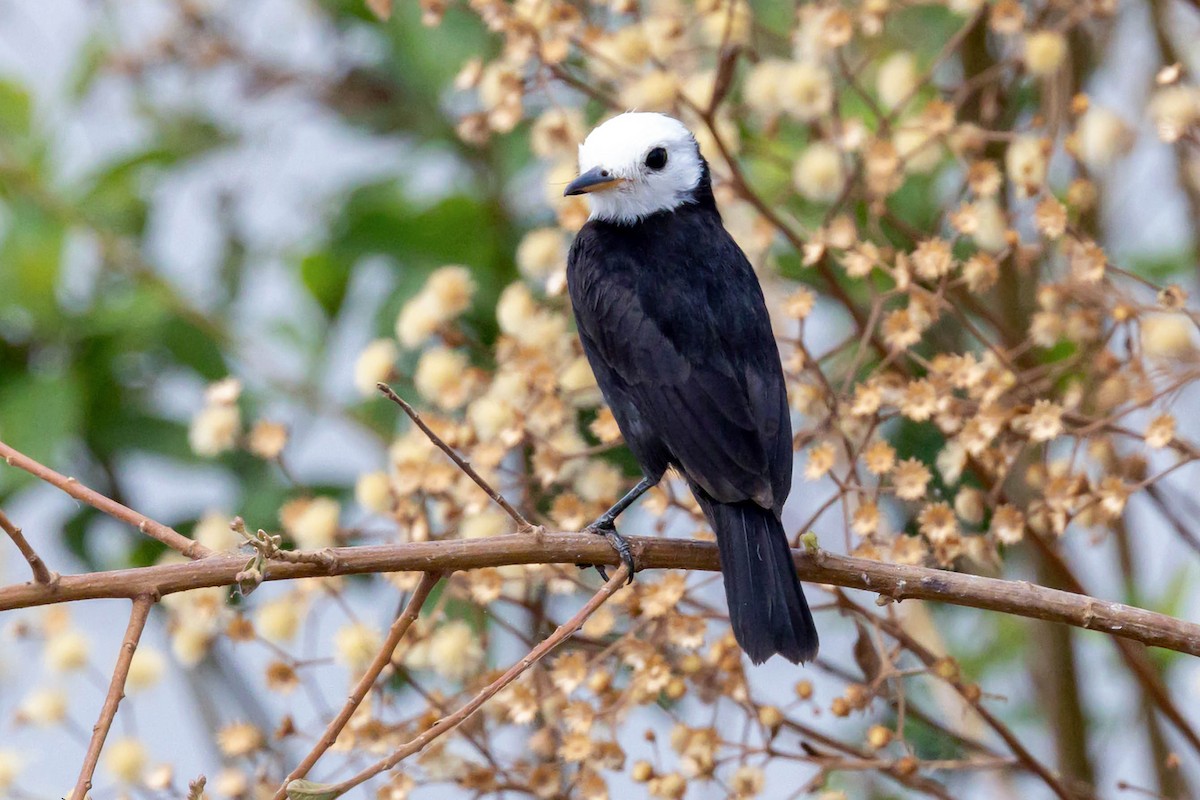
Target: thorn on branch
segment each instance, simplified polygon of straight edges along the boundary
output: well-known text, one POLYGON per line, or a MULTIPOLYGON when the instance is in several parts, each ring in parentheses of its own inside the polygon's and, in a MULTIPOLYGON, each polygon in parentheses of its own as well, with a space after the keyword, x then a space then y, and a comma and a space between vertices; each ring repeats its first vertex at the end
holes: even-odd
POLYGON ((0 529, 2 527, 28 562, 33 574, 34 581, 39 584, 52 586, 57 584, 60 576, 56 572, 52 572, 25 538, 21 529, 13 524, 9 518, 0 509, 0 529))
POLYGON ((459 454, 427 425, 416 410, 385 383, 378 383, 377 387, 383 395, 401 408, 417 427, 495 502, 516 522, 519 533, 528 533, 539 529, 531 523, 495 489, 459 454))

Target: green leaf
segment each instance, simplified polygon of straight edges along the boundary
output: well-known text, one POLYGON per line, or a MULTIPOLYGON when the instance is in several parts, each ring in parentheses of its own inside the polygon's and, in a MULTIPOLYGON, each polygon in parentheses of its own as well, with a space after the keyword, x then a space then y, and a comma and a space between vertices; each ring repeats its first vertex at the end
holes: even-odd
POLYGON ((327 315, 331 317, 336 315, 344 299, 352 272, 353 262, 345 258, 339 257, 328 251, 317 251, 302 258, 299 267, 302 282, 327 315))
POLYGON ((161 328, 161 343, 181 364, 192 369, 208 381, 218 380, 230 372, 219 345, 213 338, 190 321, 179 317, 170 317, 161 328))
POLYGON ((333 800, 342 794, 329 784, 320 784, 302 779, 290 781, 285 789, 290 800, 333 800))
POLYGON ((71 72, 68 82, 68 91, 71 99, 78 102, 86 95, 108 61, 110 53, 105 40, 99 33, 94 33, 84 41, 80 48, 78 58, 71 72))
POLYGON ((32 101, 30 95, 23 87, 16 83, 5 79, 0 79, 0 134, 11 136, 23 137, 28 135, 32 126, 32 101))
MULTIPOLYGON (((59 446, 66 440, 77 433, 80 427, 79 390, 73 375, 28 374, 19 374, 0 385, 0 439, 29 456, 44 463, 52 462, 59 446)), ((0 495, 12 489, 24 475, 16 470, 0 470, 0 495)))
POLYGON ((11 305, 23 306, 26 310, 42 318, 58 316, 55 294, 65 240, 65 230, 61 222, 51 217, 38 207, 22 199, 17 199, 8 205, 10 216, 0 248, 0 308, 11 305))

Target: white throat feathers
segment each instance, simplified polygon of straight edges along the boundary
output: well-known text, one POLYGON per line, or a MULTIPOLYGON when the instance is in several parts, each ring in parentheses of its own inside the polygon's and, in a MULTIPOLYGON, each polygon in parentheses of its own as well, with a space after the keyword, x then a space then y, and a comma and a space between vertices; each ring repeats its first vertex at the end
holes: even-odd
POLYGON ((662 114, 630 112, 612 118, 595 128, 579 147, 580 177, 568 187, 566 194, 589 194, 591 218, 623 224, 632 224, 660 211, 668 211, 693 201, 704 171, 697 143, 690 131, 678 120, 662 114))

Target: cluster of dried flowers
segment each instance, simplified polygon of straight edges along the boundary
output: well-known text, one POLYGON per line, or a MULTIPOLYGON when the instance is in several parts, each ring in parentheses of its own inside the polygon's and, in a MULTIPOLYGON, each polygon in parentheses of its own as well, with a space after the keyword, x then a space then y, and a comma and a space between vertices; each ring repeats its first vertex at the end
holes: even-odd
MULTIPOLYGON (((1128 499, 1198 457, 1197 447, 1177 437, 1169 401, 1198 376, 1197 318, 1181 286, 1157 287, 1111 263, 1096 238, 1106 174, 1135 141, 1138 124, 1092 102, 1072 81, 1088 64, 1077 46, 1110 24, 1114 4, 949 0, 942 9, 890 2, 804 3, 787 23, 758 19, 744 0, 622 0, 584 5, 555 0, 470 0, 469 7, 503 43, 496 58, 465 64, 453 90, 472 104, 457 130, 464 141, 478 145, 528 124, 554 223, 528 232, 515 255, 522 278, 505 288, 494 311, 501 335, 487 353, 458 327, 477 290, 469 266, 447 266, 433 273, 397 316, 395 336, 372 342, 356 361, 355 384, 368 397, 380 381, 404 379, 421 399, 426 423, 541 525, 578 531, 633 481, 610 455, 620 437, 575 339, 564 294, 566 247, 588 215, 583 199, 560 197, 590 121, 627 107, 676 113, 692 127, 711 165, 725 222, 760 271, 775 318, 796 419, 796 445, 804 479, 830 486, 830 498, 794 532, 823 531, 822 544, 878 560, 988 570, 1025 539, 1052 551, 1058 537, 1119 529, 1128 499), (910 52, 889 30, 913 13, 955 20, 956 33, 937 52, 910 52), (905 211, 914 190, 935 196, 940 212, 924 221, 905 211), (837 339, 809 328, 819 314, 837 339), (1038 98, 1017 115, 1018 94, 1038 98)), ((914 793, 948 796, 936 777, 986 762, 988 749, 948 729, 963 757, 929 768, 905 739, 905 681, 919 675, 955 687, 969 706, 982 698, 949 659, 905 660, 909 641, 862 634, 861 675, 844 675, 844 692, 823 698, 803 679, 790 697, 756 697, 722 617, 687 575, 645 575, 591 617, 574 643, 512 683, 453 739, 443 739, 379 783, 378 798, 401 800, 418 784, 449 781, 478 796, 507 789, 540 797, 607 798, 616 772, 657 798, 683 798, 692 784, 715 782, 736 798, 761 795, 770 759, 809 763, 814 793, 838 770, 902 784, 914 793), (650 733, 637 753, 620 733, 641 708, 673 720, 667 742, 650 733), (836 737, 813 727, 823 714, 856 719, 836 737), (524 738, 516 753, 493 746, 514 731, 524 738)), ((405 701, 368 701, 356 711, 335 749, 373 758, 412 738, 494 678, 492 632, 477 609, 522 607, 550 617, 589 580, 573 568, 535 565, 460 572, 407 636, 388 669, 405 701)), ((400 540, 491 537, 515 531, 513 523, 414 426, 394 439, 385 468, 360 476, 354 499, 400 540)), ((169 597, 173 656, 184 665, 198 664, 216 640, 265 643, 275 654, 261 679, 268 690, 290 696, 312 666, 292 649, 314 606, 346 588, 341 578, 294 581, 287 594, 234 609, 219 588, 169 597)), ((300 728, 289 715, 274 733, 231 722, 217 736, 229 766, 208 781, 216 797, 270 797, 288 768, 274 756, 288 741, 310 742, 324 721, 300 728)), ((1185 193, 1200 196, 1200 87, 1170 64, 1149 89, 1145 117, 1178 154, 1185 193)), ((213 385, 191 428, 191 447, 206 456, 241 447, 268 461, 282 457, 288 431, 265 419, 244 430, 236 380, 213 385)), ((297 548, 316 550, 366 537, 345 526, 337 499, 305 494, 280 508, 279 525, 297 548)), ((167 790, 174 778, 131 738, 106 747, 107 773, 130 789, 167 790)), ((47 666, 64 673, 90 664, 87 641, 57 612, 21 636, 44 637, 47 666)), ((334 657, 353 681, 379 652, 383 632, 351 619, 333 636, 334 657)), ((662 527, 674 520, 705 536, 688 494, 665 484, 641 505, 662 527)), ((61 725, 67 713, 61 690, 42 688, 21 701, 22 724, 61 725)), ((216 551, 239 546, 226 515, 204 519, 195 536, 216 551)), ((141 649, 130 690, 160 679, 164 656, 141 649)), ((421 0, 426 23, 437 26, 446 10, 444 0, 421 0)), ((15 759, 0 750, 0 790, 14 779, 15 759)), ((528 631, 507 631, 532 645, 549 629, 544 619, 528 631)), ((872 617, 837 593, 836 604, 870 624, 872 617)), ((1038 773, 1021 755, 996 766, 1038 773)), ((416 576, 385 578, 408 591, 416 576)))

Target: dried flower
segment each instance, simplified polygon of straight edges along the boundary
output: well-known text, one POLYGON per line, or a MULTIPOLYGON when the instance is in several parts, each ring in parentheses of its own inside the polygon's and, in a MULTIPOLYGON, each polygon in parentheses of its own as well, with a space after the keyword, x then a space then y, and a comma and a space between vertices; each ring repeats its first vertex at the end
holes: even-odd
POLYGON ((369 344, 359 355, 355 363, 354 372, 354 384, 359 393, 364 396, 374 396, 377 392, 377 384, 388 381, 392 376, 399 353, 398 345, 392 339, 377 339, 369 344))
POLYGON ((148 764, 148 755, 145 748, 139 740, 132 738, 123 738, 107 743, 102 753, 106 770, 116 779, 123 784, 137 785, 141 783, 148 764))
POLYGON ((1021 196, 1036 194, 1045 181, 1047 169, 1047 154, 1045 141, 1033 135, 1020 135, 1010 143, 1006 152, 1006 169, 1009 179, 1014 185, 1021 196))
POLYGON ((878 750, 884 748, 892 741, 893 735, 893 731, 888 727, 881 725, 874 725, 868 729, 867 736, 867 744, 873 750, 878 750))
POLYGON ((1089 169, 1098 171, 1107 168, 1127 149, 1130 142, 1130 133, 1125 123, 1117 114, 1106 108, 1091 105, 1077 122, 1074 137, 1071 143, 1074 154, 1089 169))
POLYGON ((452 680, 461 680, 477 671, 482 664, 484 653, 478 635, 469 624, 461 620, 452 620, 438 627, 432 635, 429 645, 429 654, 433 669, 445 678, 452 680))
POLYGON ((241 544, 242 540, 230 527, 230 517, 222 513, 214 511, 208 511, 198 521, 193 531, 193 538, 202 545, 218 552, 236 549, 241 544))
POLYGON ((382 639, 375 629, 362 623, 351 623, 338 630, 334 639, 335 659, 354 673, 362 672, 370 663, 382 646, 382 639))
POLYGON ((655 70, 647 73, 625 86, 621 93, 622 106, 647 111, 669 111, 673 108, 679 87, 676 77, 670 72, 663 70, 655 70))
POLYGON ((142 643, 134 653, 131 660, 125 687, 127 693, 138 693, 154 687, 160 682, 166 670, 166 660, 162 652, 142 643))
POLYGON ((1040 201, 1035 209, 1034 217, 1035 223, 1040 233, 1049 239, 1058 239, 1065 233, 1067 222, 1067 215, 1065 207, 1053 196, 1047 196, 1040 201))
POLYGON ((1175 417, 1170 414, 1164 413, 1154 418, 1146 429, 1145 438, 1146 444, 1150 447, 1157 449, 1165 447, 1174 439, 1176 427, 1175 417))
POLYGON ((1140 321, 1141 343, 1143 350, 1148 357, 1162 360, 1182 359, 1192 355, 1196 348, 1193 337, 1193 329, 1184 316, 1179 315, 1157 314, 1144 317, 1140 321))
POLYGON ((23 768, 25 763, 24 759, 13 750, 5 749, 0 749, 0 790, 7 790, 13 787, 23 768))
POLYGON ((434 347, 423 353, 418 363, 414 379, 415 387, 420 395, 440 408, 446 410, 458 409, 467 401, 472 385, 470 380, 469 363, 467 356, 461 351, 444 347, 434 347))
POLYGON ((460 537, 466 539, 488 538, 511 532, 512 523, 508 515, 498 509, 488 508, 480 512, 469 516, 460 523, 459 530, 460 537))
POLYGON ((929 239, 921 242, 913 253, 911 259, 917 275, 926 280, 934 280, 950 273, 955 265, 949 243, 941 239, 929 239))
POLYGON ((357 503, 366 510, 379 514, 386 514, 391 511, 393 503, 389 477, 385 472, 377 471, 364 473, 358 477, 355 488, 355 498, 357 503))
POLYGON ((957 517, 946 502, 937 502, 925 505, 918 515, 918 522, 921 533, 933 544, 944 544, 956 540, 959 536, 957 517))
POLYGON ((280 457, 288 441, 288 430, 283 424, 266 420, 258 420, 250 431, 248 442, 248 449, 254 455, 265 460, 275 460, 280 457))
POLYGON ((1011 545, 1019 543, 1024 536, 1025 522, 1024 515, 1017 509, 1010 505, 1002 505, 996 508, 991 521, 990 532, 1000 544, 1011 545))
POLYGON ((289 502, 280 510, 280 516, 283 527, 301 549, 309 550, 330 547, 336 543, 340 513, 340 504, 332 498, 322 496, 313 498, 300 498, 289 502))
POLYGON ((255 726, 247 722, 236 722, 224 726, 217 732, 216 739, 222 754, 228 758, 239 758, 248 756, 263 748, 265 741, 262 732, 255 726))
POLYGON ((72 672, 84 668, 88 663, 90 656, 90 646, 88 641, 80 632, 73 630, 66 630, 56 634, 47 640, 44 650, 44 658, 48 667, 57 672, 72 672))
POLYGON ((535 280, 543 280, 557 270, 565 268, 567 245, 562 231, 558 228, 540 228, 527 233, 518 247, 515 258, 519 270, 525 277, 535 280))
POLYGON ((805 319, 811 312, 815 303, 815 296, 813 292, 805 288, 800 288, 790 295, 785 302, 785 307, 788 314, 797 319, 805 319))
POLYGON ((925 495, 927 485, 932 476, 931 472, 919 459, 911 458, 900 461, 893 474, 893 484, 898 498, 906 500, 917 500, 925 495))
POLYGON ((882 327, 885 344, 893 350, 902 350, 917 344, 921 339, 923 326, 919 325, 909 309, 898 309, 891 312, 885 317, 882 327))
POLYGON ((1052 401, 1044 399, 1038 399, 1031 410, 1021 421, 1032 442, 1048 442, 1060 435, 1063 429, 1062 420, 1063 409, 1052 401))
POLYGON ((748 765, 742 765, 734 773, 729 782, 729 789, 733 798, 750 798, 757 797, 763 790, 765 783, 765 774, 761 768, 748 765))
POLYGON ((1067 54, 1067 43, 1065 37, 1057 31, 1042 30, 1031 33, 1026 37, 1024 51, 1024 60, 1026 68, 1033 74, 1039 76, 1049 76, 1058 71, 1067 54))
POLYGON ((172 651, 178 661, 186 667, 192 667, 198 664, 207 656, 214 634, 210 627, 206 624, 189 623, 185 622, 172 633, 172 651))
MULTIPOLYGON (((32 724, 41 727, 47 727, 59 724, 66 718, 68 705, 66 692, 61 689, 44 689, 34 690, 23 700, 18 708, 17 718, 19 722, 32 724)), ((0 783, 0 789, 4 785, 0 783)))
POLYGON ((986 504, 986 497, 981 490, 969 487, 961 488, 955 497, 954 506, 955 512, 961 519, 970 524, 977 525, 983 520, 986 504))
POLYGON ((883 106, 888 109, 895 109, 912 95, 916 89, 918 78, 918 72, 915 59, 910 52, 900 51, 889 56, 880 64, 876 79, 876 90, 883 106))
POLYGON ((879 531, 880 515, 877 503, 864 499, 854 511, 851 522, 851 530, 859 536, 868 537, 879 531))
POLYGON ((896 462, 896 450, 885 440, 875 440, 863 452, 864 462, 868 471, 875 475, 885 475, 892 470, 896 462))
MULTIPOLYGON (((1003 251, 1009 245, 1007 216, 995 197, 986 197, 977 202, 974 207, 976 218, 972 237, 976 245, 987 253, 997 253, 1003 251)), ((970 288, 978 285, 979 274, 969 274, 964 266, 964 272, 970 288)), ((971 261, 988 258, 987 254, 978 254, 971 261)), ((969 261, 967 266, 976 266, 969 261)), ((981 291, 973 287, 972 291, 981 291)))
POLYGON ((797 191, 806 198, 814 202, 830 202, 837 198, 845 184, 845 174, 841 153, 833 145, 818 141, 809 145, 797 161, 793 173, 793 181, 797 191))
POLYGON ((533 124, 530 134, 530 147, 534 154, 543 159, 573 157, 586 132, 582 115, 578 109, 555 106, 543 112, 533 124))
POLYGON ((211 404, 203 408, 190 422, 188 438, 190 447, 196 454, 205 457, 212 457, 235 448, 241 428, 241 415, 237 404, 211 404))
POLYGON ((804 474, 807 480, 817 480, 825 476, 834 465, 836 454, 833 444, 829 442, 821 442, 810 448, 808 452, 808 459, 804 474))
POLYGON ((1166 142, 1175 142, 1193 125, 1200 121, 1200 89, 1183 85, 1170 85, 1158 90, 1151 99, 1148 110, 1155 122, 1160 138, 1166 142))
POLYGON ((284 596, 262 604, 255 613, 255 629, 265 640, 282 645, 292 640, 298 631, 301 620, 301 608, 294 597, 284 596))
POLYGON ((833 100, 832 78, 824 67, 808 62, 793 62, 784 64, 773 77, 775 84, 775 96, 781 110, 801 121, 807 122, 817 119, 830 111, 833 100))

